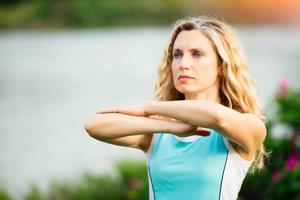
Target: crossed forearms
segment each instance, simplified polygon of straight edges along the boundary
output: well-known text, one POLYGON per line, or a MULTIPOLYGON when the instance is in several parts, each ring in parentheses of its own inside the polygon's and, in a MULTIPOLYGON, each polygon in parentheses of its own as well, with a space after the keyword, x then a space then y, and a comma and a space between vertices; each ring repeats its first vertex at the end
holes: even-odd
POLYGON ((141 116, 137 116, 115 113, 109 113, 105 114, 98 114, 96 115, 86 122, 85 127, 86 131, 93 137, 102 140, 112 139, 131 135, 146 134, 151 134, 159 132, 171 133, 176 134, 182 133, 197 128, 193 126, 182 122, 165 119, 161 119, 141 116))

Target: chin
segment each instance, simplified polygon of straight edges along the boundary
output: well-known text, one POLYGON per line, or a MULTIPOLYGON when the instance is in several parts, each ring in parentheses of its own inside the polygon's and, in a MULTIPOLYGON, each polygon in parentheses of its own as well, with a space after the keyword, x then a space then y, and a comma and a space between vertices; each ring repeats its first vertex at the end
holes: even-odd
POLYGON ((192 93, 196 92, 195 88, 194 88, 190 86, 177 86, 176 89, 181 93, 185 94, 192 93))

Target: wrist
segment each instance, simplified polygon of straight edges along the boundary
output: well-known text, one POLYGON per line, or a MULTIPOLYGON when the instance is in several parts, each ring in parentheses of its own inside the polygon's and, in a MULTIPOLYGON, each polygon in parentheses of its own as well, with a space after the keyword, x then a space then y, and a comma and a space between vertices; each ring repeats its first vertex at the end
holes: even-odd
POLYGON ((156 115, 155 114, 154 109, 153 109, 155 105, 156 102, 154 101, 149 101, 145 103, 144 108, 144 112, 146 116, 156 115))

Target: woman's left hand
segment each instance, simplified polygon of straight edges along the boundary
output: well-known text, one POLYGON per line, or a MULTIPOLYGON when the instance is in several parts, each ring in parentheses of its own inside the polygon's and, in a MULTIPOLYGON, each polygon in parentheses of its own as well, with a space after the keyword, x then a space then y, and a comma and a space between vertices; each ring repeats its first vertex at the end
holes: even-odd
POLYGON ((149 116, 145 111, 145 105, 143 104, 139 105, 133 105, 127 106, 115 107, 104 109, 100 111, 96 112, 97 114, 114 113, 118 113, 130 115, 139 116, 149 116))

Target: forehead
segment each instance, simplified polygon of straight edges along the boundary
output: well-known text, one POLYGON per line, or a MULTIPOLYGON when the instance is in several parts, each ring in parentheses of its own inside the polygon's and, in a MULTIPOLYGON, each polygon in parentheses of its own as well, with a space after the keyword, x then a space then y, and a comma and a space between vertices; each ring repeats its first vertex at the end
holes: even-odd
POLYGON ((193 49, 198 48, 204 50, 209 51, 213 50, 212 45, 210 41, 200 30, 195 29, 193 30, 185 30, 180 32, 174 42, 173 49, 193 49))

